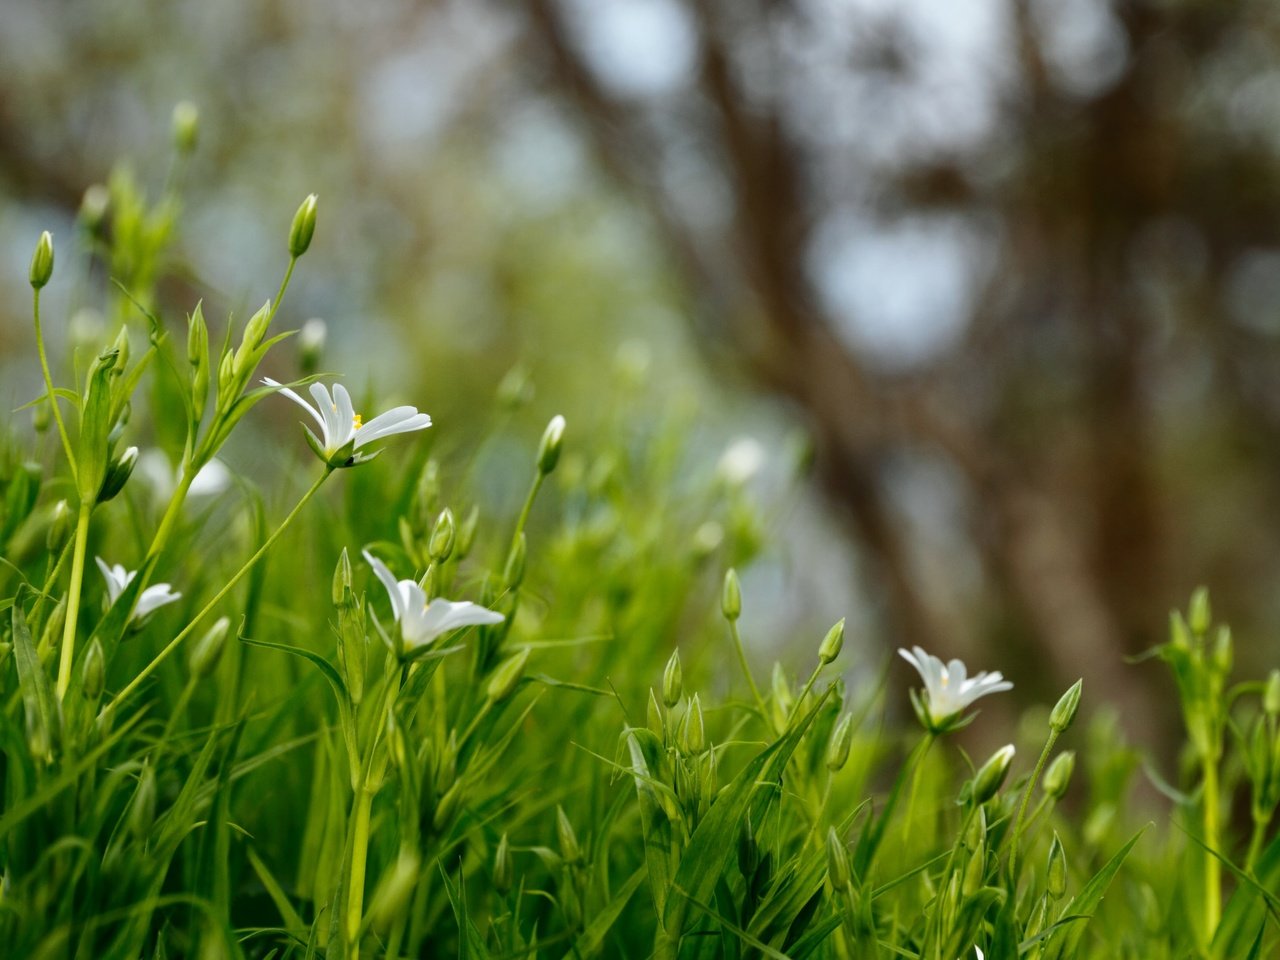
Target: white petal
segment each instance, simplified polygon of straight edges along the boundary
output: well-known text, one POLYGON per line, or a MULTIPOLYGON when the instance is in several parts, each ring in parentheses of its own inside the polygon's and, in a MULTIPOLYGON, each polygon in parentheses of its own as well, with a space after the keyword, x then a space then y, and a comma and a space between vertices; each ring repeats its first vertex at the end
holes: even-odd
POLYGON ((434 636, 465 626, 501 623, 504 619, 503 615, 468 601, 456 602, 438 598, 432 601, 424 618, 424 622, 429 623, 434 636))
POLYGON ((425 429, 433 425, 430 416, 424 413, 420 413, 410 406, 396 407, 376 417, 357 431, 355 447, 358 448, 372 441, 393 435, 425 429))
POLYGON ((349 393, 343 384, 335 383, 333 390, 334 403, 337 409, 336 414, 336 421, 346 431, 343 435, 343 439, 339 446, 343 445, 351 439, 351 435, 356 432, 354 424, 354 410, 349 393))
POLYGON ((134 617, 140 619, 156 609, 181 598, 181 594, 170 591, 170 585, 166 583, 160 583, 146 588, 139 597, 135 609, 134 617))
POLYGON ((366 549, 362 551, 363 556, 370 565, 388 593, 393 609, 394 618, 400 622, 404 613, 404 601, 397 581, 386 566, 366 549))
POLYGON ((267 385, 280 388, 277 392, 289 398, 302 407, 312 416, 323 431, 325 423, 316 409, 303 398, 291 389, 283 386, 272 378, 263 378, 263 383, 267 385))
POLYGON ((190 496, 210 496, 222 492, 230 485, 231 478, 230 471, 219 459, 212 459, 198 471, 188 491, 190 496))

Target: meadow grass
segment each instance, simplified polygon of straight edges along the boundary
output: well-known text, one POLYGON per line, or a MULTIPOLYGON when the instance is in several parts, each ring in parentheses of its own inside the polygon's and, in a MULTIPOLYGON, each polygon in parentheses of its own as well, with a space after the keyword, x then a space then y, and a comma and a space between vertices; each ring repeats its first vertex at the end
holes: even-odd
MULTIPOLYGON (((359 421, 334 376, 319 375, 324 331, 310 328, 298 353, 287 344, 288 290, 304 273, 319 206, 308 196, 280 244, 282 281, 274 296, 243 325, 189 304, 185 319, 160 314, 156 294, 179 206, 173 177, 154 203, 123 173, 87 194, 76 250, 57 255, 102 266, 98 307, 114 329, 104 343, 49 353, 39 296, 63 268, 46 233, 29 267, 41 391, 0 436, 0 680, 3 684, 0 937, 5 957, 324 957, 989 958, 1249 958, 1276 956, 1280 850, 1271 822, 1280 794, 1280 679, 1233 683, 1231 633, 1213 624, 1207 594, 1199 591, 1157 652, 1183 705, 1187 742, 1177 774, 1164 777, 1119 735, 1116 713, 1074 685, 1050 711, 1032 711, 991 757, 969 758, 961 747, 978 696, 1001 696, 1005 683, 913 650, 915 724, 886 679, 854 689, 840 680, 854 656, 840 623, 812 643, 813 654, 755 677, 743 643, 742 589, 734 572, 760 549, 760 528, 741 480, 701 468, 678 419, 636 418, 645 387, 622 378, 604 416, 617 426, 584 448, 560 417, 539 438, 494 417, 489 431, 447 440, 411 408, 359 421), (264 417, 302 419, 289 469, 228 472, 218 455, 248 430, 262 444, 264 417), (486 500, 481 451, 497 439, 524 447, 526 496, 510 503, 486 500), (1144 768, 1169 801, 1144 807, 1133 795, 1144 768)), ((179 157, 194 144, 194 114, 174 115, 179 157)), ((521 389, 505 383, 494 405, 519 403, 521 389)))

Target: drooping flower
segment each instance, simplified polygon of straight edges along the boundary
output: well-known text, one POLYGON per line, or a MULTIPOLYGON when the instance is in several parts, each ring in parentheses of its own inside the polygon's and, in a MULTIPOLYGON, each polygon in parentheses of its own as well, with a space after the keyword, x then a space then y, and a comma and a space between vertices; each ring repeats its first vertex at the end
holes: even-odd
POLYGON ((428 600, 422 587, 413 580, 397 580, 384 563, 365 550, 363 555, 387 591, 398 626, 400 645, 396 652, 402 656, 409 656, 432 643, 436 638, 448 632, 465 626, 495 624, 503 621, 504 615, 468 601, 455 602, 440 598, 428 600))
MULTIPOLYGON (((169 583, 159 583, 146 587, 137 598, 133 618, 140 621, 152 612, 160 607, 180 599, 182 594, 172 591, 169 583)), ((136 571, 128 571, 120 564, 108 565, 99 557, 94 558, 105 579, 110 603, 114 603, 136 575, 136 571)))
POLYGON ((366 424, 354 410, 349 393, 342 384, 334 384, 332 393, 319 381, 310 385, 309 391, 316 405, 312 405, 295 392, 270 378, 264 378, 263 383, 275 388, 306 410, 320 427, 321 435, 318 439, 310 428, 306 428, 309 443, 318 456, 332 467, 353 466, 366 460, 372 456, 356 456, 354 452, 373 441, 397 434, 422 430, 433 425, 430 416, 409 405, 395 407, 375 417, 366 424))
POLYGON ((1000 672, 980 672, 969 678, 964 663, 956 658, 946 663, 915 645, 911 651, 900 649, 899 654, 918 671, 925 685, 923 706, 911 693, 922 723, 933 732, 943 732, 967 722, 959 718, 960 713, 978 699, 992 693, 1011 690, 1014 684, 1004 680, 1000 672))

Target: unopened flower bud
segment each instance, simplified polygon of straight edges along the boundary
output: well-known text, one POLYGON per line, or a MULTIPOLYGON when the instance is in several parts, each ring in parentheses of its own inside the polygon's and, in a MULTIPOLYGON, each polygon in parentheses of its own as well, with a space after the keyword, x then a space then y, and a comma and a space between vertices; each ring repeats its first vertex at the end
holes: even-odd
POLYGON ((1051 712, 1050 721, 1050 727, 1060 734, 1070 727, 1077 713, 1082 692, 1082 679, 1078 679, 1061 697, 1051 712))
POLYGON ((564 432, 566 423, 564 416, 556 415, 551 420, 545 430, 540 442, 537 457, 537 469, 544 476, 551 473, 555 468, 561 453, 564 432))
POLYGON ((478 506, 473 505, 459 527, 457 541, 455 545, 455 552, 459 561, 463 560, 468 555, 474 543, 476 532, 478 528, 479 510, 478 506))
POLYGON ((99 640, 95 637, 91 642, 85 654, 82 669, 82 690, 84 695, 89 701, 94 702, 102 695, 105 685, 105 659, 103 649, 99 640))
POLYGON ((1217 631, 1212 653, 1213 668, 1223 677, 1229 675, 1232 669, 1234 656, 1232 635, 1229 626, 1223 624, 1217 631))
POLYGON ((317 318, 310 318, 301 327, 298 338, 299 363, 303 373, 309 375, 315 373, 318 368, 327 343, 327 326, 324 320, 317 318))
POLYGON ((1069 786, 1074 769, 1075 761, 1075 752, 1069 750, 1061 753, 1050 763, 1045 772, 1043 780, 1043 787, 1045 794, 1055 800, 1060 800, 1065 794, 1069 786))
POLYGON ((110 192, 106 186, 101 184, 93 184, 87 188, 82 198, 79 213, 79 218, 85 229, 93 236, 100 236, 103 232, 110 203, 110 192))
POLYGON ((678 648, 672 654, 668 660, 664 670, 663 681, 663 703, 669 709, 673 708, 680 701, 682 694, 682 668, 678 648))
POLYGON ((52 512, 46 538, 46 548, 50 554, 57 554, 66 544, 70 539, 74 526, 74 517, 67 501, 63 499, 58 501, 52 512))
POLYGON ((844 640, 845 621, 843 617, 831 627, 825 636, 820 646, 819 653, 819 659, 824 664, 829 664, 837 658, 842 648, 844 640))
POLYGON ((44 434, 49 428, 51 421, 51 408, 48 403, 42 402, 32 407, 32 425, 37 434, 44 434))
POLYGON ((494 703, 501 703, 513 694, 521 680, 530 654, 530 648, 526 647, 509 658, 496 669, 487 686, 487 698, 494 703))
POLYGON ((440 563, 446 560, 452 554, 456 538, 456 527, 453 513, 447 506, 441 513, 432 532, 428 545, 428 553, 435 562, 440 563))
POLYGON ((1192 636, 1191 631, 1181 613, 1175 610, 1170 612, 1170 642, 1172 646, 1182 649, 1190 649, 1192 645, 1192 636))
POLYGON ((122 489, 132 474, 138 458, 138 447, 130 446, 118 457, 109 463, 98 493, 97 500, 99 504, 107 502, 114 498, 122 489))
POLYGON ((582 855, 575 832, 562 806, 557 805, 556 811, 557 827, 557 834, 562 858, 566 863, 573 864, 580 862, 582 855))
POLYGON ((828 878, 833 890, 843 892, 849 888, 851 881, 851 871, 847 851, 844 844, 840 839, 834 827, 830 827, 827 836, 827 850, 828 878))
POLYGON ((146 837, 150 831, 155 819, 156 796, 157 788, 154 768, 147 764, 142 768, 136 790, 127 814, 126 825, 133 837, 140 840, 146 837))
POLYGON ((1007 777, 1016 748, 1011 744, 999 749, 976 773, 973 782, 973 801, 979 805, 987 802, 997 793, 1007 777))
POLYGON ((832 731, 828 744, 826 759, 826 765, 829 770, 835 772, 841 770, 847 762, 850 753, 853 731, 853 714, 845 713, 840 717, 832 731))
POLYGON ((266 335, 271 318, 272 310, 272 304, 269 299, 247 322, 240 348, 237 352, 235 363, 238 369, 242 369, 249 361, 249 355, 260 347, 266 335))
POLYGON ((43 649, 52 649, 61 636, 65 622, 67 607, 67 598, 64 596, 53 609, 43 629, 39 646, 43 649))
POLYGON ((699 695, 695 693, 690 702, 683 729, 683 744, 685 752, 692 755, 700 754, 705 748, 706 744, 704 721, 699 695))
POLYGON ((1270 716, 1280 716, 1280 669, 1273 669, 1270 673, 1263 697, 1263 709, 1270 716))
POLYGON ((29 280, 32 287, 37 290, 43 288, 50 280, 54 266, 54 249, 51 234, 46 230, 41 234, 32 257, 29 274, 29 280))
POLYGON ((175 149, 182 154, 192 153, 197 143, 199 128, 199 116, 197 107, 189 101, 180 101, 174 106, 171 126, 172 138, 175 149))
POLYGON ((341 553, 333 574, 331 596, 334 607, 343 607, 353 599, 352 590, 353 574, 348 552, 344 546, 341 553))
POLYGON ((521 583, 524 577, 527 546, 527 540, 525 534, 522 530, 512 546, 505 563, 503 577, 504 586, 508 591, 516 589, 521 583))
POLYGON ((721 602, 722 613, 725 619, 731 622, 737 621, 741 613, 741 592, 738 578, 735 569, 731 568, 726 571, 722 589, 721 602))
POLYGON ((1049 853, 1046 877, 1046 889, 1050 897, 1055 900, 1061 899, 1065 895, 1067 878, 1065 852, 1059 838, 1055 830, 1049 853))
POLYGON ((289 252, 293 258, 299 258, 307 251, 314 235, 316 221, 317 195, 313 193, 306 198, 299 207, 292 222, 289 237, 289 252))
POLYGON ((1188 625, 1195 636, 1202 636, 1206 634, 1211 624, 1211 611, 1208 588, 1201 586, 1196 589, 1191 598, 1188 610, 1188 625))
POLYGON ((511 888, 513 881, 513 868, 507 832, 503 832, 495 853, 492 879, 494 888, 501 894, 505 895, 511 888))
POLYGON ((203 635, 192 648, 188 660, 188 668, 193 678, 202 679, 210 675, 216 667, 225 646, 225 641, 229 631, 230 619, 225 616, 218 619, 203 635))

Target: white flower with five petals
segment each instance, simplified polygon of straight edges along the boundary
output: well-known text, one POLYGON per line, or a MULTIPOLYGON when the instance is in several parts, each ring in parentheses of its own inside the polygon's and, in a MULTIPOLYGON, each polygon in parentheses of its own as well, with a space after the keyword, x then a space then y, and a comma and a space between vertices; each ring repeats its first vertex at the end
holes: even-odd
POLYGON ((409 405, 395 407, 375 417, 366 424, 354 410, 349 393, 342 384, 334 384, 332 394, 321 382, 312 383, 308 389, 315 402, 315 407, 291 389, 270 378, 264 378, 263 382, 303 407, 315 421, 322 433, 319 438, 307 427, 307 435, 313 449, 325 462, 334 467, 351 466, 370 458, 354 456, 355 452, 369 443, 389 436, 426 429, 432 425, 430 416, 409 405))
MULTIPOLYGON (((143 590, 136 600, 133 619, 141 620, 158 608, 180 599, 181 593, 172 591, 169 583, 158 583, 150 586, 143 590)), ((128 571, 120 564, 108 565, 99 557, 94 558, 106 582, 109 602, 113 604, 136 575, 136 571, 128 571)))
POLYGON ((937 733, 955 726, 953 722, 963 710, 985 695, 1012 689, 1014 684, 1004 680, 1000 672, 980 672, 972 677, 967 677, 967 669, 962 661, 953 659, 947 663, 916 646, 910 651, 899 649, 899 654, 916 669, 924 682, 926 715, 922 713, 920 720, 937 733))
POLYGON ((410 656, 431 644, 438 637, 457 628, 475 625, 497 624, 504 620, 504 615, 468 601, 455 602, 440 598, 428 599, 422 587, 413 580, 397 580, 385 565, 365 549, 363 555, 387 591, 398 626, 401 645, 396 651, 400 656, 410 656))

